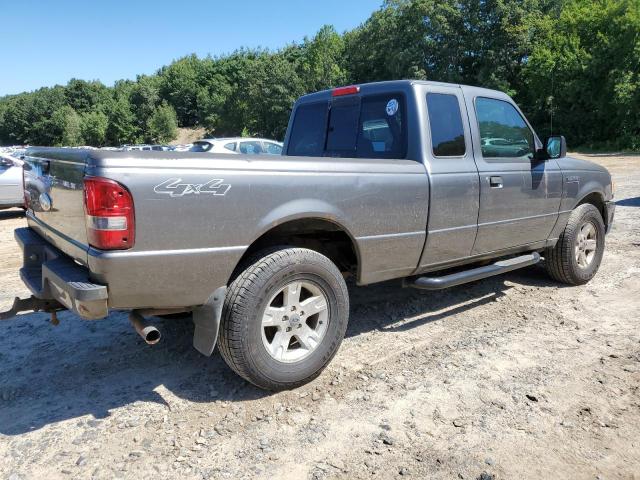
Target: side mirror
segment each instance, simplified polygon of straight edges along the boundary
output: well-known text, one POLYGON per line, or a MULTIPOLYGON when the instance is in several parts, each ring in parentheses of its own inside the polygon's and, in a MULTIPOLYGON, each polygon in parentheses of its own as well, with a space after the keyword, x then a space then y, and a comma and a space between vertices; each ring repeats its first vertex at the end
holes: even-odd
POLYGON ((552 159, 556 159, 565 157, 567 153, 567 146, 565 137, 561 135, 555 136, 550 136, 545 139, 544 145, 544 152, 547 158, 552 159))
POLYGON ((22 168, 26 171, 31 171, 33 169, 31 165, 29 163, 25 162, 22 166, 22 168))

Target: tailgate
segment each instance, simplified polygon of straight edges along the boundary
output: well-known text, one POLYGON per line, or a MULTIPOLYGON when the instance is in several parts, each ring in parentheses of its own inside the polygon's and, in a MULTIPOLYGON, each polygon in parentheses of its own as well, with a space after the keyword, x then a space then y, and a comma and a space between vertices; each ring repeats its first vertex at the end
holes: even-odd
POLYGON ((31 163, 40 182, 30 187, 29 194, 31 198, 28 220, 30 226, 58 248, 80 262, 86 265, 88 247, 83 200, 83 180, 89 150, 62 148, 41 148, 33 147, 27 150, 25 159, 31 163))

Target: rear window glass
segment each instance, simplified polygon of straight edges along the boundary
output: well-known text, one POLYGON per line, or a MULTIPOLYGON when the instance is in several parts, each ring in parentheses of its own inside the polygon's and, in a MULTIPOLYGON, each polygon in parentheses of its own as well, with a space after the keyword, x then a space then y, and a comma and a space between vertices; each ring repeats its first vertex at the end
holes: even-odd
POLYGON ((401 93, 379 95, 342 97, 333 100, 330 109, 326 102, 298 106, 289 140, 288 155, 345 157, 358 158, 405 158, 407 141, 406 130, 406 101, 401 93))
POLYGON ((406 112, 404 97, 398 94, 383 95, 364 97, 362 101, 357 147, 357 158, 391 158, 400 159, 406 156, 406 112))
POLYGON ((326 149, 329 154, 333 156, 355 157, 360 113, 360 101, 359 97, 344 97, 334 101, 329 114, 330 115, 326 149))
POLYGON ((432 147, 434 156, 463 156, 466 152, 463 124, 458 99, 455 95, 447 94, 429 93, 427 96, 427 102, 432 142, 432 147))
POLYGON ((206 152, 210 150, 213 146, 211 143, 207 142, 197 141, 199 142, 195 142, 189 150, 191 152, 206 152))
POLYGON ((288 147, 287 154, 294 156, 322 156, 324 150, 324 146, 326 133, 326 117, 328 109, 327 103, 321 102, 300 105, 296 110, 288 147))

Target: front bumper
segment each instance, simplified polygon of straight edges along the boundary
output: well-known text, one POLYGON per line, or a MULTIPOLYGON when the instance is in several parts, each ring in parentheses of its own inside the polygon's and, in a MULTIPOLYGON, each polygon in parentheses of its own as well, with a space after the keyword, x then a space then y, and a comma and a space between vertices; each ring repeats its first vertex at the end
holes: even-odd
POLYGON ((606 201, 605 204, 605 219, 606 233, 610 233, 614 219, 615 209, 616 205, 614 201, 606 201))
POLYGON ((23 266, 20 270, 20 277, 36 298, 47 300, 55 300, 81 317, 87 320, 105 318, 108 314, 108 292, 106 286, 93 283, 90 279, 88 269, 80 265, 45 240, 30 228, 21 228, 15 230, 15 238, 23 252, 23 266))

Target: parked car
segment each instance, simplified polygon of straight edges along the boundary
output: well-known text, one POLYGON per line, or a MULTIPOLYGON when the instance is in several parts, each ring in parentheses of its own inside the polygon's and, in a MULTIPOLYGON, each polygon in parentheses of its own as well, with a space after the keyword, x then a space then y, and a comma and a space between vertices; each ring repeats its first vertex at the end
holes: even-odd
POLYGON ((337 352, 347 327, 350 297, 344 278, 352 276, 360 286, 397 278, 411 288, 435 290, 474 281, 544 261, 550 277, 569 285, 582 285, 594 278, 603 257, 606 233, 611 229, 615 207, 611 177, 607 169, 590 162, 567 157, 565 137, 553 136, 541 142, 514 101, 505 93, 481 88, 420 81, 394 81, 338 88, 303 96, 294 106, 284 144, 285 155, 278 158, 162 152, 153 156, 120 152, 30 148, 26 157, 47 165, 51 182, 49 210, 30 205, 27 226, 14 234, 25 256, 21 276, 35 297, 17 301, 3 319, 22 311, 69 309, 87 320, 106 317, 110 309, 129 310, 132 326, 149 344, 159 341, 160 333, 143 316, 193 312, 195 349, 210 356, 216 345, 230 368, 261 388, 276 390, 293 388, 316 377, 337 352), (482 139, 503 138, 509 142, 498 156, 482 139))
POLYGON ((120 149, 123 151, 168 151, 172 149, 169 146, 163 145, 152 145, 142 144, 140 145, 123 145, 120 149))
POLYGON ((23 168, 26 163, 10 155, 0 153, 0 209, 19 207, 25 207, 25 202, 24 183, 23 176, 24 172, 23 168))
POLYGON ((226 138, 202 139, 194 143, 189 151, 196 152, 225 153, 240 154, 249 154, 258 155, 262 154, 275 155, 281 155, 283 146, 282 143, 272 140, 242 137, 232 137, 226 138))

